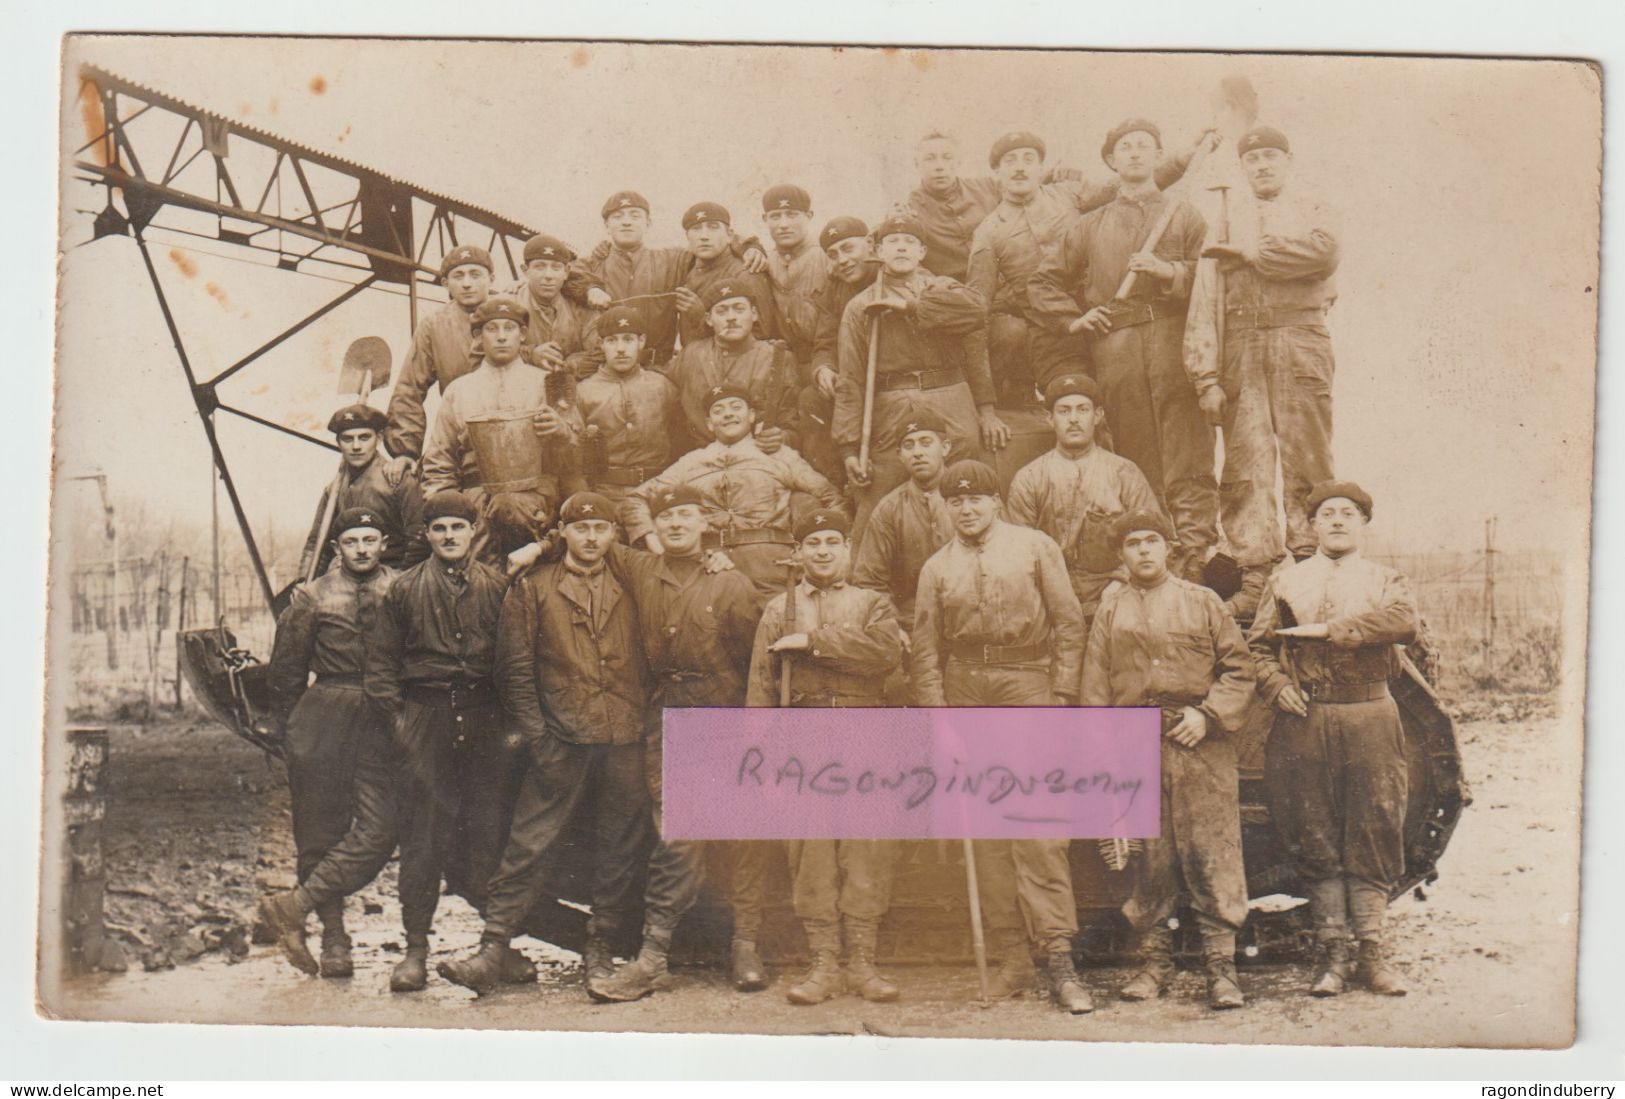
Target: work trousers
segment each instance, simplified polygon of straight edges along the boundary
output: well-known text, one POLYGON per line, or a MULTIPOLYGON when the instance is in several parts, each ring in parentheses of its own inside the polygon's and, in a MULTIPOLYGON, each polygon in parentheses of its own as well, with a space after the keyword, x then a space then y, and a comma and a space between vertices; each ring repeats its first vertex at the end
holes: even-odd
POLYGON ((834 415, 834 398, 823 393, 814 383, 801 388, 798 397, 798 427, 800 438, 799 452, 812 466, 834 484, 840 486, 845 481, 845 472, 839 451, 832 439, 831 431, 834 415))
POLYGON ((355 775, 362 742, 374 720, 359 683, 333 684, 319 681, 303 694, 289 717, 285 749, 288 770, 297 879, 303 885, 330 850, 343 840, 352 823, 355 799, 355 775))
POLYGON ((798 918, 808 925, 834 925, 841 917, 872 922, 880 920, 888 909, 900 843, 888 840, 795 840, 786 842, 791 874, 793 907, 798 918))
POLYGON ((1182 900, 1211 925, 1234 931, 1240 930, 1248 911, 1239 810, 1239 789, 1235 746, 1228 737, 1211 732, 1193 748, 1186 748, 1164 738, 1161 751, 1161 838, 1148 839, 1130 863, 1131 891, 1122 911, 1135 931, 1140 933, 1172 917, 1182 900))
POLYGON ((644 771, 642 744, 575 744, 550 735, 531 748, 531 766, 525 771, 500 865, 490 881, 484 938, 505 943, 521 930, 526 916, 546 890, 550 857, 572 822, 584 811, 594 816, 591 937, 608 941, 628 925, 636 908, 639 871, 648 855, 650 835, 649 798, 644 771))
POLYGON ((1168 510, 1173 523, 1180 561, 1202 561, 1217 538, 1219 491, 1214 469, 1215 443, 1213 430, 1198 406, 1196 393, 1183 367, 1182 354, 1184 323, 1181 318, 1163 318, 1115 330, 1095 339, 1092 350, 1097 380, 1101 387, 1106 417, 1117 452, 1135 462, 1168 510))
POLYGON ((681 919, 697 903, 703 883, 703 849, 700 844, 688 841, 668 841, 663 837, 662 794, 663 742, 658 724, 645 742, 645 777, 656 835, 654 847, 650 855, 645 893, 645 934, 667 944, 681 919))
POLYGON ((301 870, 301 883, 317 908, 332 900, 339 900, 365 887, 377 877, 396 848, 398 832, 397 813, 400 782, 400 754, 388 730, 375 720, 359 725, 351 783, 350 821, 347 831, 308 872, 301 870))
POLYGON ((1035 384, 1041 392, 1056 378, 1068 374, 1094 374, 1090 339, 1084 334, 1059 334, 1036 328, 1031 335, 1030 353, 1035 384))
POLYGON ((1307 719, 1278 712, 1266 748, 1266 779, 1275 830, 1307 882, 1317 882, 1347 875, 1390 890, 1404 871, 1404 824, 1408 786, 1403 730, 1396 703, 1388 698, 1352 703, 1310 702, 1307 719))
POLYGON ((1320 325, 1245 329, 1227 332, 1225 342, 1226 415, 1224 426, 1225 458, 1220 492, 1222 526, 1238 563, 1244 567, 1271 564, 1283 555, 1279 515, 1282 503, 1276 493, 1276 468, 1279 461, 1286 522, 1285 547, 1300 557, 1313 552, 1317 543, 1304 509, 1313 485, 1333 478, 1332 445, 1332 390, 1334 363, 1329 333, 1320 325))
MULTIPOLYGON (((1024 931, 1030 947, 1041 955, 1070 950, 1078 929, 1076 902, 1072 887, 1068 840, 981 840, 972 844, 978 875, 979 900, 985 926, 990 933, 1024 931)), ((1014 706, 1046 706, 1055 704, 1048 665, 987 665, 966 663, 950 657, 942 678, 946 704, 957 707, 1014 706)))
POLYGON ((995 313, 990 316, 987 334, 990 371, 1000 407, 1020 408, 1033 406, 1038 400, 1034 375, 1033 336, 1039 331, 1024 318, 1004 313, 995 313))

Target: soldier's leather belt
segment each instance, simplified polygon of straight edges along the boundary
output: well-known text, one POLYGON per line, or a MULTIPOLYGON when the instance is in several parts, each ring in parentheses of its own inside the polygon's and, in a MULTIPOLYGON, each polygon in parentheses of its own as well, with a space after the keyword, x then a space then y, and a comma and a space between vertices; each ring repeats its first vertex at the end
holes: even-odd
POLYGON ((653 673, 656 678, 667 682, 678 683, 707 679, 711 673, 687 669, 659 669, 653 673))
POLYGON ((1353 684, 1309 682, 1303 684, 1303 693, 1312 701, 1319 703, 1342 704, 1376 701, 1391 697, 1387 680, 1353 684))
POLYGON ((318 673, 315 685, 325 687, 349 689, 361 689, 363 684, 361 674, 326 674, 318 673))
POLYGON ((460 709, 466 707, 493 705, 497 701, 492 682, 488 680, 473 680, 444 685, 433 685, 413 683, 405 686, 404 694, 407 699, 419 705, 460 709))
POLYGON ((1188 303, 1181 301, 1157 301, 1115 303, 1108 309, 1112 331, 1149 323, 1157 319, 1184 316, 1188 310, 1188 303))
POLYGON ((810 692, 808 693, 792 693, 791 701, 793 707, 818 708, 876 708, 884 706, 883 699, 878 695, 865 695, 834 692, 810 692))
POLYGON ((620 487, 635 487, 652 478, 660 470, 643 467, 620 467, 610 466, 592 478, 600 483, 620 487))
POLYGON ((1242 329, 1325 325, 1326 311, 1321 307, 1309 308, 1274 308, 1230 309, 1226 311, 1226 328, 1233 331, 1242 329))
POLYGON ((748 529, 727 529, 706 531, 702 537, 702 547, 707 548, 721 548, 746 546, 759 544, 794 545, 795 541, 791 532, 776 528, 750 528, 748 529))
POLYGON ((917 389, 926 390, 948 387, 964 382, 963 372, 956 368, 943 368, 934 370, 899 372, 877 375, 876 382, 877 393, 907 389, 917 389))
POLYGON ((949 656, 966 663, 992 664, 1008 664, 1048 662, 1052 650, 1048 643, 1005 646, 957 641, 953 641, 948 644, 949 656))

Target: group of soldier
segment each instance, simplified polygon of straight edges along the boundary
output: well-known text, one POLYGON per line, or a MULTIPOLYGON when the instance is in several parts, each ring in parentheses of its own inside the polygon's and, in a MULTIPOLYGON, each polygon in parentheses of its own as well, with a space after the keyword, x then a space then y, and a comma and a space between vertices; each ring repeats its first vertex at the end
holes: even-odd
MULTIPOLYGON (((738 238, 726 208, 702 201, 683 214, 686 247, 648 248, 649 203, 627 190, 603 204, 606 241, 585 256, 546 234, 525 243, 523 283, 498 294, 488 253, 459 245, 440 271, 451 302, 421 323, 385 413, 361 402, 332 417, 345 467, 307 548, 315 578, 297 588, 277 627, 268 733, 286 737, 299 887, 263 899, 260 913, 295 966, 328 977, 353 973, 343 898, 371 882, 397 849, 406 949, 390 987, 423 989, 434 913, 443 884, 471 900, 485 921, 477 950, 437 966, 441 977, 480 992, 536 979, 536 967, 509 944, 538 900, 551 895, 561 844, 589 835, 593 879, 583 978, 593 999, 627 1002, 669 986, 669 946, 711 866, 726 864, 733 984, 748 992, 769 983, 757 944, 773 860, 785 857, 813 964, 786 992, 799 1005, 851 992, 881 1002, 900 994, 874 963, 900 845, 882 840, 703 845, 661 838, 661 714, 667 706, 1150 706, 1163 710, 1161 836, 1132 855, 1129 918, 1141 962, 1119 995, 1149 1000, 1171 984, 1175 912, 1196 913, 1211 1007, 1243 1005, 1233 957, 1247 908, 1233 734, 1255 695, 1277 711, 1266 754, 1273 823, 1306 881, 1318 952, 1311 992, 1405 992, 1384 950, 1383 912, 1403 868, 1404 736, 1387 683, 1418 621, 1404 578, 1359 554, 1372 497, 1332 472, 1330 308, 1339 246, 1319 207, 1292 193, 1289 140, 1262 125, 1232 139, 1251 194, 1213 230, 1190 202, 1163 193, 1218 137, 1166 156, 1156 124, 1131 118, 1105 135, 1106 183, 1047 167, 1041 138, 1012 132, 991 147, 992 177, 960 177, 952 138, 932 132, 918 144, 921 187, 874 225, 842 215, 816 231, 809 193, 785 184, 762 196, 769 245, 738 238), (1047 415, 1055 446, 1004 480, 993 466, 1014 412, 1047 415), (1239 571, 1222 599, 1211 587, 1221 531, 1239 571), (612 952, 642 909, 641 950, 617 967, 612 952), (322 922, 319 959, 305 942, 310 912, 322 922)), ((1063 1011, 1091 1011, 1092 994, 1072 964, 1077 915, 1066 840, 973 843, 996 998, 1044 985, 1063 1011)))

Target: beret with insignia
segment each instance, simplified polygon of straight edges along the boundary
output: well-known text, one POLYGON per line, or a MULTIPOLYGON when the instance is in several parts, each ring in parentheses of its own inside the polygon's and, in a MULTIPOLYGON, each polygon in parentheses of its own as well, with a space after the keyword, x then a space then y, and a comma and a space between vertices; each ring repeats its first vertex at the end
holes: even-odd
POLYGON ((452 270, 460 266, 472 264, 482 266, 494 274, 494 264, 489 252, 482 247, 471 245, 459 245, 446 254, 442 261, 439 272, 442 279, 446 278, 452 270))
POLYGON ((821 509, 803 514, 795 524, 793 535, 798 543, 816 533, 826 531, 836 531, 844 536, 850 533, 850 519, 839 509, 821 509))
POLYGON ((612 307, 604 312, 597 320, 599 335, 606 336, 631 333, 641 335, 647 335, 646 325, 641 313, 635 308, 623 305, 612 307))
POLYGON ((477 307, 472 318, 472 327, 477 330, 491 320, 502 319, 511 320, 523 328, 529 324, 529 310, 523 305, 510 297, 494 296, 488 298, 477 307))
POLYGON ((841 216, 833 219, 826 224, 819 236, 820 246, 826 250, 842 240, 850 238, 867 236, 869 231, 867 225, 859 218, 848 216, 841 216))
POLYGON ((658 515, 671 508, 690 504, 705 507, 705 500, 700 490, 690 484, 681 484, 660 489, 653 498, 650 504, 651 515, 658 515))
POLYGON ((790 184, 780 184, 767 189, 763 196, 763 214, 779 210, 795 210, 810 214, 812 208, 810 195, 804 188, 790 184))
POLYGON ((1017 131, 1002 135, 992 145, 989 156, 989 166, 996 169, 1004 155, 1014 149, 1029 148, 1036 150, 1041 160, 1045 157, 1047 152, 1044 141, 1034 133, 1023 131, 1017 131))
POLYGON ((388 421, 384 412, 366 404, 358 403, 346 406, 336 411, 329 420, 327 427, 328 431, 336 435, 347 431, 364 429, 376 431, 381 431, 388 421))
POLYGON ((349 530, 357 528, 371 528, 384 534, 384 521, 375 509, 355 507, 346 509, 336 516, 331 529, 331 537, 337 538, 349 530))
POLYGON ((1101 149, 1101 156, 1109 165, 1112 153, 1118 141, 1128 134, 1135 132, 1144 132, 1150 134, 1155 140, 1158 148, 1161 149, 1162 145, 1160 130, 1155 123, 1143 118, 1130 118, 1120 123, 1107 134, 1101 149))
POLYGON ((572 262, 576 257, 575 251, 558 238, 545 234, 539 234, 526 241, 523 251, 523 262, 527 264, 536 260, 552 260, 564 263, 572 262))
POLYGON ((1052 409, 1057 401, 1066 396, 1079 395, 1087 397, 1097 407, 1101 402, 1098 386, 1091 377, 1081 374, 1066 374, 1054 379, 1045 387, 1044 396, 1046 406, 1052 409))
POLYGON ((611 195, 602 207, 601 218, 606 219, 614 212, 618 210, 633 208, 641 209, 647 214, 652 213, 648 200, 636 191, 624 190, 611 195))
POLYGON ((874 231, 873 236, 876 241, 884 241, 886 237, 896 234, 912 235, 923 244, 926 240, 926 231, 922 222, 911 214, 899 214, 890 215, 878 225, 874 231))
POLYGON ((746 387, 730 382, 725 382, 706 389, 704 400, 707 411, 718 402, 730 398, 738 398, 746 401, 747 405, 754 405, 749 391, 746 387))
POLYGON ((745 298, 755 303, 755 296, 753 286, 747 280, 729 280, 721 283, 707 290, 703 300, 707 311, 723 301, 733 298, 745 298))
POLYGON ((592 491, 582 491, 574 494, 567 498, 559 510, 559 522, 561 526, 584 520, 615 520, 614 505, 605 497, 592 491))
POLYGON ((1289 141, 1281 131, 1272 127, 1260 125, 1249 129, 1237 142, 1236 148, 1238 157, 1256 149, 1265 148, 1274 148, 1290 155, 1291 150, 1289 141))
POLYGON ((899 431, 899 441, 916 432, 933 432, 941 439, 947 440, 949 433, 946 422, 940 414, 930 409, 921 409, 910 414, 904 421, 899 431))
POLYGON ((1371 520, 1373 509, 1373 499, 1361 486, 1351 481, 1328 480, 1318 483, 1312 489, 1305 504, 1308 516, 1312 518, 1322 504, 1331 499, 1342 498, 1350 500, 1361 510, 1367 520, 1371 520))
POLYGON ((701 202, 692 206, 684 213, 681 223, 685 230, 691 229, 698 225, 709 222, 719 222, 725 225, 732 225, 729 213, 725 207, 718 203, 701 202))
POLYGON ((1133 533, 1140 531, 1156 531, 1165 541, 1172 542, 1174 537, 1171 525, 1167 518, 1159 512, 1143 509, 1128 512, 1116 518, 1111 525, 1111 544, 1120 549, 1124 541, 1133 533))
POLYGON ((992 468, 980 461, 967 459, 952 463, 945 472, 940 491, 944 499, 968 495, 996 495, 1000 493, 998 477, 992 468))
POLYGON ((440 518, 460 518, 472 523, 477 520, 477 512, 474 506, 462 492, 455 490, 444 490, 429 497, 424 504, 423 518, 426 524, 440 518))

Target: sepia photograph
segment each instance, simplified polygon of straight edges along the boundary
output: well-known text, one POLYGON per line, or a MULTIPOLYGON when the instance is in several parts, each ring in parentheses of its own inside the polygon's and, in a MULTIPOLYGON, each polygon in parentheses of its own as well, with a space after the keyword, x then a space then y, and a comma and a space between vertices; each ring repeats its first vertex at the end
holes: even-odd
POLYGON ((1559 1050, 1576 1041, 1600 249, 1603 68, 1586 60, 1338 54, 71 33, 62 40, 56 340, 35 1010, 49 1020, 90 1022, 1559 1050))

